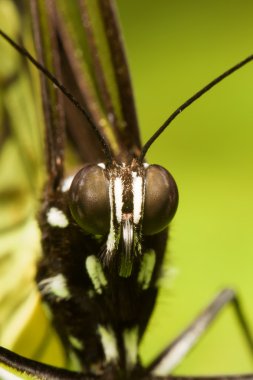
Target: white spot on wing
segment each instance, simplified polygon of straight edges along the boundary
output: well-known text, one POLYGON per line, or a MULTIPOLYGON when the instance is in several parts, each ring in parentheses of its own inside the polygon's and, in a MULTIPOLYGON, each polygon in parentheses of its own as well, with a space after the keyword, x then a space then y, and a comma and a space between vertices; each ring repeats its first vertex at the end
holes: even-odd
POLYGON ((130 369, 135 365, 137 361, 138 349, 138 340, 139 336, 138 331, 138 327, 136 327, 129 329, 125 330, 123 334, 125 350, 126 352, 126 357, 127 367, 130 369))
POLYGON ((135 224, 138 224, 140 220, 142 214, 143 194, 143 179, 141 176, 137 176, 135 172, 132 173, 133 183, 133 220, 135 224))
POLYGON ((39 288, 43 296, 44 295, 53 295, 58 298, 61 299, 69 299, 71 296, 67 286, 66 279, 63 275, 64 274, 57 274, 59 275, 42 280, 38 285, 39 288))
POLYGON ((118 352, 116 338, 114 333, 112 329, 110 328, 106 328, 103 326, 99 325, 98 327, 98 331, 100 335, 101 339, 102 347, 103 345, 104 352, 107 362, 116 361, 118 358, 118 352))
POLYGON ((93 284, 95 290, 98 294, 102 294, 103 288, 107 285, 107 281, 105 276, 103 270, 102 266, 98 259, 93 255, 87 257, 86 262, 86 268, 89 276, 93 284))
POLYGON ((106 167, 104 163, 99 163, 96 165, 103 169, 106 169, 106 167))
POLYGON ((54 227, 63 228, 67 227, 69 223, 67 218, 63 211, 62 211, 55 207, 52 207, 48 210, 47 215, 47 221, 50 226, 54 227))

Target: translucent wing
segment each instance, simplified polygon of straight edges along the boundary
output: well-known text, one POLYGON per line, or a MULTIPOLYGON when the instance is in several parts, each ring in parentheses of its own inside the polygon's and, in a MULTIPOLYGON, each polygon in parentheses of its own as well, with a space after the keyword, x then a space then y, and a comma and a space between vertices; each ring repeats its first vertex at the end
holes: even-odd
MULTIPOLYGON (((128 70, 115 15, 115 10, 112 1, 92 1, 56 2, 49 7, 47 2, 32 2, 31 5, 33 16, 34 27, 39 56, 48 68, 57 74, 64 84, 79 101, 89 112, 92 118, 110 145, 115 156, 136 152, 140 149, 140 140, 128 70), (50 30, 50 34, 44 32, 45 29, 50 30)), ((104 159, 103 153, 97 139, 83 115, 70 104, 68 100, 63 99, 65 114, 61 111, 59 112, 67 126, 67 134, 75 155, 82 161, 97 162, 104 159)), ((57 121, 55 126, 47 126, 47 134, 48 148, 51 142, 50 152, 47 152, 48 160, 57 152, 62 151, 63 139, 58 136, 63 136, 62 129, 57 121), (52 142, 58 139, 61 146, 52 146, 52 142)), ((44 77, 43 81, 46 92, 44 99, 44 110, 47 115, 56 112, 56 101, 58 109, 60 101, 44 77), (49 103, 47 107, 49 111, 45 111, 45 103, 49 103)), ((51 115, 51 124, 58 120, 51 115)), ((51 161, 51 171, 54 165, 51 161)), ((63 161, 61 156, 58 161, 63 161)))
MULTIPOLYGON (((0 227, 0 307, 1 311, 0 320, 0 344, 5 346, 12 347, 23 328, 31 316, 36 306, 37 294, 33 280, 35 272, 35 261, 40 251, 38 229, 33 217, 40 180, 40 173, 37 169, 41 164, 41 141, 40 126, 36 114, 30 79, 33 74, 29 72, 22 58, 15 53, 12 49, 1 41, 0 93, 0 116, 1 120, 0 127, 0 173, 1 177, 0 192, 0 212, 1 216, 0 227)), ((26 21, 18 10, 12 2, 2 2, 0 10, 1 25, 16 39, 21 39, 21 29, 26 30, 26 21)), ((24 32, 27 45, 31 47, 31 42, 24 32)))

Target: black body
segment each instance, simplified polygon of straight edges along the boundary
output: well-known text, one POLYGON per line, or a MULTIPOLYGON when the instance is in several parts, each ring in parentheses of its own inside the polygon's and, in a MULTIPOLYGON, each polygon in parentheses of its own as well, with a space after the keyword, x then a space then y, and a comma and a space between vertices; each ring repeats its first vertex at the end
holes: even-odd
MULTIPOLYGON (((107 266, 103 259, 107 234, 96 236, 83 231, 73 218, 69 209, 68 194, 61 191, 65 173, 63 150, 64 123, 71 142, 82 163, 98 163, 102 160, 108 165, 102 151, 92 130, 77 110, 59 95, 52 94, 51 84, 42 76, 44 107, 47 124, 46 132, 48 172, 48 181, 44 192, 42 209, 39 216, 39 222, 42 233, 43 258, 39 264, 37 279, 39 289, 42 293, 42 299, 50 308, 53 318, 52 322, 61 336, 67 355, 74 350, 84 371, 100 373, 108 366, 114 365, 122 373, 129 371, 123 339, 124 330, 138 329, 139 344, 154 306, 157 293, 156 281, 158 279, 167 241, 167 230, 151 236, 142 236, 142 254, 152 249, 155 253, 156 261, 151 281, 147 289, 143 290, 137 280, 143 255, 136 255, 130 277, 119 277, 117 257, 120 252, 115 252, 115 258, 107 266), (94 293, 92 282, 87 273, 85 266, 85 259, 93 254, 101 261, 107 285, 101 294, 94 293), (107 363, 98 331, 99 324, 113 330, 116 337, 119 357, 117 362, 107 363), (70 295, 67 299, 62 299, 42 289, 46 280, 60 274, 64 276, 70 295), (51 207, 63 211, 70 224, 65 228, 52 227, 48 222, 47 215, 51 207), (76 348, 71 345, 70 336, 77 338, 84 348, 76 348), (61 110, 58 114, 49 101, 54 96, 58 98, 55 102, 61 110), (61 113, 64 108, 65 114, 63 118, 61 113)), ((100 112, 104 118, 110 111, 113 122, 107 120, 116 142, 112 144, 109 137, 101 127, 101 131, 112 150, 115 162, 130 164, 140 151, 140 141, 127 66, 115 15, 114 6, 111 1, 98 1, 97 5, 105 31, 109 36, 109 45, 113 69, 115 74, 121 106, 122 120, 118 120, 113 108, 113 103, 103 83, 107 78, 96 55, 96 33, 91 24, 89 4, 84 1, 74 4, 80 11, 87 41, 88 54, 97 75, 94 79, 100 104, 93 106, 89 89, 85 84, 86 78, 78 77, 78 62, 74 61, 74 40, 65 27, 63 15, 55 3, 49 7, 46 0, 44 6, 31 1, 36 43, 39 54, 39 60, 61 77, 64 84, 70 86, 71 91, 88 110, 94 122, 99 124, 100 112), (40 23, 41 14, 45 14, 50 32, 50 41, 52 48, 51 62, 47 62, 48 56, 44 50, 45 40, 40 23)), ((134 366, 139 367, 138 360, 134 366)))

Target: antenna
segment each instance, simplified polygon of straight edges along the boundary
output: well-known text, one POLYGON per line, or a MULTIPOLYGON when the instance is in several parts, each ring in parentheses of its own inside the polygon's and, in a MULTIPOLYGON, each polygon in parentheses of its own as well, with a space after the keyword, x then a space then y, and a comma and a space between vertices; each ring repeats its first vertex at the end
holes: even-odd
POLYGON ((141 163, 142 162, 148 150, 153 143, 169 125, 180 113, 198 99, 207 92, 213 87, 230 75, 241 68, 248 63, 253 60, 253 55, 250 56, 223 73, 208 84, 196 93, 186 101, 172 113, 169 117, 162 125, 153 135, 146 143, 142 149, 139 159, 141 163))
POLYGON ((40 63, 23 47, 19 45, 15 42, 6 34, 0 29, 0 35, 22 55, 24 56, 48 78, 75 106, 76 108, 80 110, 87 120, 95 133, 101 145, 107 159, 110 163, 113 159, 113 156, 110 148, 105 139, 92 119, 89 113, 77 100, 63 85, 63 84, 59 82, 55 76, 49 71, 40 63))

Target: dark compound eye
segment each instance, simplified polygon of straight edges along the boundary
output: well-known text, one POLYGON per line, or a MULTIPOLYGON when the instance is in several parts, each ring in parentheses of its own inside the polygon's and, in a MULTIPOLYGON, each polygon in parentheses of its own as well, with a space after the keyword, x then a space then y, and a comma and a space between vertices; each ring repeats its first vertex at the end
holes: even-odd
POLYGON ((94 234, 104 234, 109 231, 110 223, 110 213, 109 190, 109 182, 105 176, 105 172, 99 165, 87 165, 79 171, 75 176, 72 182, 69 192, 69 204, 72 215, 75 220, 86 232, 94 234))
MULTIPOLYGON (((83 230, 92 234, 105 234, 109 232, 110 224, 109 182, 102 167, 95 165, 87 165, 74 176, 69 192, 69 205, 73 217, 83 230)), ((146 170, 146 179, 143 224, 143 235, 151 235, 160 232, 167 226, 173 217, 176 211, 178 203, 178 192, 176 183, 170 173, 165 169, 158 165, 150 165, 146 170)))
POLYGON ((167 226, 175 214, 178 204, 178 191, 176 183, 170 173, 162 167, 158 165, 150 165, 146 170, 146 176, 145 199, 144 205, 143 226, 143 234, 150 235, 160 232, 167 226))

